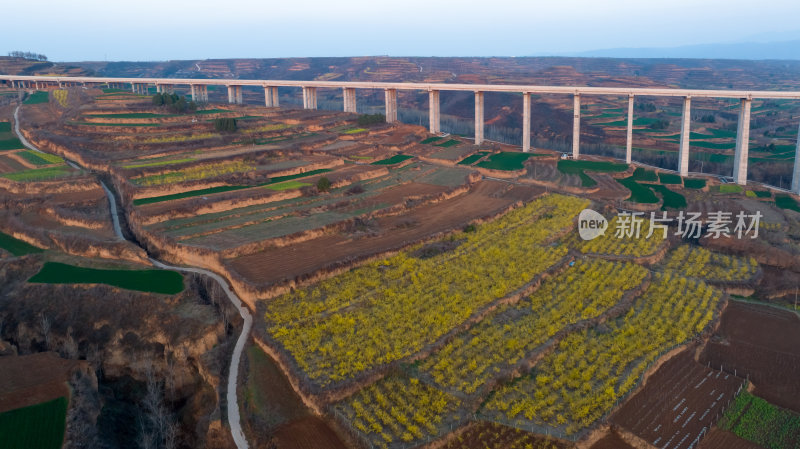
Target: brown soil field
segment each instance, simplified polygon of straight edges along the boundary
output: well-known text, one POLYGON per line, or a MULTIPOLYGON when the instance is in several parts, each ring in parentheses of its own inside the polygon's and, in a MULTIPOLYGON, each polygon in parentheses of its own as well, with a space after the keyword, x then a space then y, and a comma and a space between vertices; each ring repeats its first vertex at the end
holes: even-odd
POLYGON ((448 441, 441 449, 540 449, 561 449, 573 446, 546 437, 492 422, 479 421, 471 424, 462 432, 448 441))
POLYGON ((604 173, 595 173, 591 172, 587 174, 597 182, 598 190, 590 196, 594 198, 609 200, 624 200, 630 197, 630 191, 623 185, 616 181, 616 179, 609 175, 604 173))
POLYGON ((70 393, 67 383, 72 373, 78 370, 89 369, 86 362, 63 359, 50 352, 19 356, 8 356, 0 357, 0 372, 2 376, 0 383, 0 413, 44 402, 64 396, 68 397, 70 393))
POLYGON ((669 447, 673 449, 686 449, 694 446, 702 436, 703 432, 712 426, 724 409, 743 385, 745 380, 722 371, 714 370, 694 361, 692 348, 683 351, 666 362, 648 379, 646 385, 611 416, 610 421, 629 430, 634 434, 656 447, 669 447))
POLYGON ((579 175, 567 174, 558 171, 556 162, 552 160, 542 160, 541 158, 533 157, 528 160, 525 165, 527 171, 525 177, 542 181, 549 182, 564 186, 581 188, 581 181, 579 175))
POLYGON ((719 429, 715 426, 701 441, 697 448, 700 449, 762 449, 761 446, 743 439, 730 432, 719 429))
POLYGON ((542 193, 543 189, 530 186, 518 186, 496 181, 485 180, 478 183, 468 192, 440 202, 415 208, 403 215, 378 218, 377 223, 381 232, 378 236, 353 239, 343 234, 330 234, 286 247, 274 248, 228 260, 229 266, 254 284, 268 284, 298 278, 340 261, 357 259, 399 248, 437 233, 460 227, 474 219, 495 214, 521 200, 529 200, 542 193), (319 248, 326 248, 323 253, 319 248))
POLYGON ((593 444, 589 449, 636 449, 625 441, 615 430, 611 430, 608 434, 593 444))
POLYGON ((277 449, 347 449, 347 447, 338 436, 321 418, 314 416, 309 416, 296 420, 292 421, 280 427, 275 431, 274 438, 277 449))
POLYGON ((448 190, 446 187, 429 184, 412 182, 388 188, 377 195, 364 202, 365 207, 384 203, 389 204, 396 204, 402 201, 404 198, 437 194, 442 193, 448 190))
POLYGON ((800 330, 800 318, 797 314, 768 306, 731 301, 722 315, 720 326, 700 356, 700 363, 708 363, 729 373, 735 372, 741 376, 747 376, 755 387, 754 394, 776 405, 800 412, 800 330))
POLYGON ((290 383, 278 365, 256 345, 252 344, 244 351, 247 369, 244 385, 242 413, 251 441, 258 447, 267 444, 270 435, 274 436, 272 442, 280 449, 298 449, 315 448, 338 449, 347 447, 333 429, 321 418, 314 415, 294 392, 290 383))

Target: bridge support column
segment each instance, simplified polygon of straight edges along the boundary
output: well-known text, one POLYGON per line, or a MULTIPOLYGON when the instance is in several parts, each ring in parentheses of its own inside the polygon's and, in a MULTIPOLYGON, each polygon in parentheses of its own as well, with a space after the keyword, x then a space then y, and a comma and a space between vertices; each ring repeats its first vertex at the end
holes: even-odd
POLYGON ((530 152, 530 138, 531 122, 530 124, 531 116, 531 98, 530 93, 524 91, 523 96, 523 103, 522 144, 522 148, 523 152, 530 152))
POLYGON ((484 138, 484 92, 480 91, 476 91, 475 94, 475 145, 482 145, 484 138))
POLYGON ((626 132, 626 163, 630 164, 632 161, 632 149, 633 135, 634 95, 629 93, 628 102, 627 131, 626 132))
POLYGON ((196 103, 208 103, 207 92, 207 86, 203 85, 191 85, 191 92, 192 100, 196 103))
POLYGON ((163 86, 160 84, 156 84, 156 90, 158 94, 163 93, 163 86))
POLYGON ((793 174, 791 187, 791 191, 796 194, 800 195, 800 126, 798 129, 798 137, 796 145, 796 150, 794 162, 793 174))
POLYGON ((242 86, 231 85, 227 86, 228 90, 228 104, 243 104, 243 99, 241 87, 242 86))
POLYGON ((264 86, 265 106, 266 107, 274 107, 276 106, 275 101, 273 94, 273 87, 269 86, 264 86))
POLYGON ((356 90, 353 88, 343 88, 343 100, 344 112, 357 113, 356 94, 356 90))
POLYGON ((741 185, 746 185, 747 181, 748 158, 750 129, 750 116, 752 99, 745 98, 741 100, 741 106, 738 125, 733 171, 734 182, 741 185))
POLYGON ((440 133, 440 92, 437 90, 429 90, 429 131, 432 133, 440 133))
POLYGON ((393 123, 397 121, 397 93, 396 89, 385 89, 385 115, 387 123, 393 123))
POLYGON ((273 86, 272 89, 272 99, 273 107, 277 107, 276 108, 280 106, 279 99, 279 90, 277 86, 273 86))
POLYGON ((680 176, 688 176, 690 142, 691 106, 691 97, 684 97, 681 125, 681 131, 679 149, 679 172, 680 176))
POLYGON ((313 110, 317 109, 317 93, 315 87, 303 87, 304 109, 309 109, 313 110))
POLYGON ((580 152, 580 115, 581 101, 579 93, 575 93, 573 99, 573 134, 572 153, 573 159, 578 159, 580 152))

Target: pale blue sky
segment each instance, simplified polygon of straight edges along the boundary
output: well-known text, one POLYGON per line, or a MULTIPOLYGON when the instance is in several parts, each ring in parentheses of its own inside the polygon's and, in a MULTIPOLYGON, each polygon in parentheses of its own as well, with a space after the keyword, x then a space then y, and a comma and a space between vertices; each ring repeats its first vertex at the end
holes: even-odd
POLYGON ((373 0, 329 0, 325 1, 279 0, 172 1, 164 0, 141 0, 134 2, 99 0, 8 2, 2 6, 4 22, 0 32, 0 52, 27 50, 47 54, 51 60, 153 60, 252 57, 348 56, 371 55, 412 56, 515 56, 560 54, 615 47, 654 47, 749 40, 754 35, 800 38, 800 3, 796 0, 537 0, 521 1, 499 0, 399 0, 388 2, 373 0))

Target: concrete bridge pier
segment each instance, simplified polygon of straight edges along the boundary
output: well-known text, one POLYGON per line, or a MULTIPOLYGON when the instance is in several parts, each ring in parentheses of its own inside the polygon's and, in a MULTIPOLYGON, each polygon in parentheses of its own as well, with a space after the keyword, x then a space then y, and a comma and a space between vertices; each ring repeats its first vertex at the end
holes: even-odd
POLYGON ((530 135, 531 125, 530 121, 531 117, 531 97, 529 92, 523 92, 523 117, 522 148, 523 152, 530 152, 530 135))
POLYGON ((796 194, 800 195, 800 125, 798 128, 798 137, 796 145, 796 150, 794 162, 793 175, 792 180, 791 191, 796 194))
POLYGON ((474 123, 475 131, 474 133, 475 137, 475 145, 482 145, 484 138, 484 92, 480 91, 476 91, 475 94, 475 125, 474 123))
POLYGON ((429 131, 432 133, 440 133, 440 90, 429 90, 429 131))
POLYGON ((207 85, 191 85, 191 96, 192 100, 196 103, 204 103, 202 104, 208 103, 207 85))
POLYGON ((749 148, 750 122, 751 105, 752 101, 750 98, 744 98, 740 100, 741 105, 737 133, 734 161, 733 174, 734 182, 741 185, 746 185, 747 181, 748 157, 749 148))
POLYGON ((271 88, 272 90, 272 99, 273 107, 277 107, 276 108, 280 106, 279 95, 279 89, 276 85, 271 88))
POLYGON ((228 104, 243 104, 242 86, 234 85, 227 85, 228 93, 228 104))
POLYGON ((317 109, 317 88, 313 87, 303 87, 303 99, 304 109, 308 109, 315 110, 317 109))
POLYGON ((264 86, 265 104, 266 107, 279 107, 279 102, 277 94, 277 87, 269 86, 264 86))
POLYGON ((680 176, 688 176, 690 141, 691 107, 691 96, 685 96, 683 103, 683 108, 681 124, 681 131, 679 149, 679 172, 680 176))
POLYGON ((573 134, 572 153, 573 159, 578 159, 580 152, 580 117, 581 99, 579 93, 575 93, 573 97, 573 134))
POLYGON ((632 161, 632 144, 633 138, 634 104, 634 95, 629 93, 628 102, 627 131, 626 132, 626 163, 630 164, 632 161))
POLYGON ((396 89, 385 89, 385 115, 387 123, 393 123, 397 121, 397 93, 396 89))
POLYGON ((356 92, 355 88, 343 88, 343 107, 344 112, 357 113, 356 92))

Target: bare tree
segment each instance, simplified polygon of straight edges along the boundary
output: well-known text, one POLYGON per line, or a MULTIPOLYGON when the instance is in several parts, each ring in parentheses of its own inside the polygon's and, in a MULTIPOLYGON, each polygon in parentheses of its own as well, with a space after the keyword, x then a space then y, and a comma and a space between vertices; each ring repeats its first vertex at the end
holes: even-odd
POLYGON ((50 338, 51 322, 43 311, 40 315, 40 323, 41 329, 45 342, 46 350, 50 350, 50 338))
POLYGON ((164 402, 164 385, 157 378, 151 366, 147 368, 146 375, 146 386, 145 395, 141 402, 142 414, 140 421, 140 446, 144 449, 156 448, 173 449, 177 446, 177 426, 172 415, 164 402))
POLYGON ((61 353, 62 357, 69 359, 78 359, 78 346, 74 339, 73 334, 73 330, 71 326, 67 330, 67 334, 62 344, 61 353))

